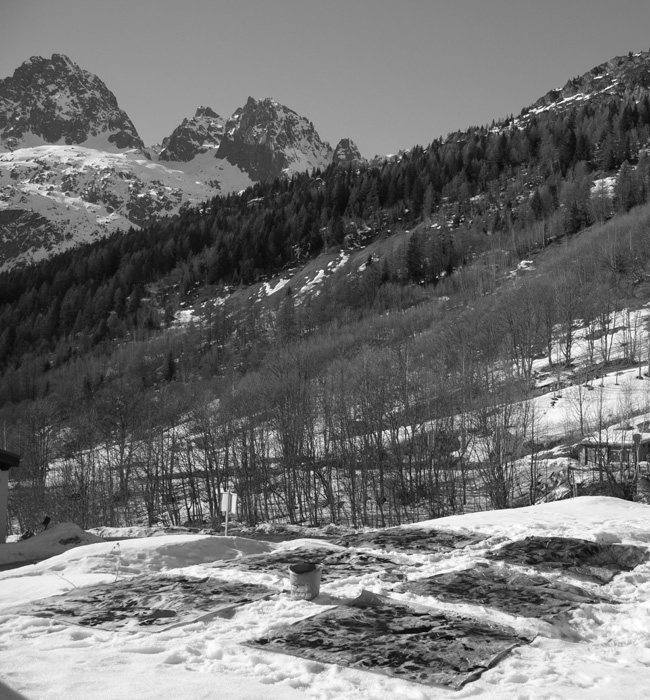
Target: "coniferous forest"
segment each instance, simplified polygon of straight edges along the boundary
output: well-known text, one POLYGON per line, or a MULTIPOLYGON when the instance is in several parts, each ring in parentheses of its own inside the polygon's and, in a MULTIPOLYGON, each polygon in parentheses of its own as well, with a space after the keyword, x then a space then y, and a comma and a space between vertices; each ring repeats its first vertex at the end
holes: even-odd
MULTIPOLYGON (((7 448, 20 452, 23 460, 12 495, 12 517, 26 530, 48 514, 88 527, 142 522, 220 526, 220 494, 229 489, 240 495, 240 519, 250 524, 271 520, 308 524, 389 525, 481 508, 528 504, 538 498, 535 454, 550 446, 529 411, 534 391, 533 360, 546 356, 550 373, 572 366, 572 346, 577 328, 588 328, 594 341, 584 379, 602 372, 612 361, 607 339, 612 317, 631 323, 625 311, 646 302, 650 269, 650 159, 650 103, 647 96, 640 101, 615 98, 599 105, 523 115, 452 134, 377 165, 337 166, 256 185, 237 195, 218 197, 197 208, 0 275, 0 418, 7 448), (261 283, 331 258, 344 250, 348 261, 309 294, 290 285, 259 302, 251 292, 261 283), (531 476, 524 490, 516 480, 515 461, 530 454, 531 476), (189 306, 200 310, 194 322, 181 327, 173 321, 178 311, 189 306), (535 273, 508 275, 523 260, 534 260, 535 273)), ((631 324, 625 363, 639 363, 645 353, 631 324)))

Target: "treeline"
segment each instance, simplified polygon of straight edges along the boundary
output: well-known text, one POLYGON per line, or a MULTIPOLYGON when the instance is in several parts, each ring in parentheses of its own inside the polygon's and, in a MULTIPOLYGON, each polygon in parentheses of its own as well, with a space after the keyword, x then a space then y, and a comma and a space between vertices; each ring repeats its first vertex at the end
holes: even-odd
MULTIPOLYGON (((475 359, 459 361, 453 324, 441 323, 430 333, 431 312, 414 308, 392 319, 375 318, 336 336, 280 342, 258 369, 206 382, 184 378, 181 365, 167 377, 167 350, 151 340, 138 359, 132 346, 123 350, 121 374, 100 372, 101 364, 86 362, 86 375, 35 401, 27 401, 0 412, 9 447, 21 452, 23 460, 11 498, 11 515, 23 530, 34 526, 46 513, 58 520, 70 519, 85 527, 139 523, 189 524, 220 527, 219 495, 229 488, 239 494, 239 518, 249 524, 276 520, 306 524, 388 525, 511 503, 515 493, 513 445, 499 465, 474 464, 486 429, 496 442, 512 440, 513 416, 520 415, 515 377, 509 395, 509 414, 500 417, 458 389, 471 387, 506 396, 501 380, 481 372, 475 359), (146 387, 140 360, 154 356, 161 372, 156 383, 146 387)), ((533 436, 533 426, 522 416, 517 440, 533 436)), ((477 328, 467 329, 470 342, 477 338, 477 328)))
POLYGON ((216 198, 201 208, 189 209, 171 221, 157 222, 143 230, 132 230, 68 252, 40 264, 0 275, 0 368, 7 369, 38 358, 44 368, 67 361, 70 356, 108 340, 140 336, 165 326, 185 294, 199 285, 246 285, 331 248, 359 246, 395 230, 409 230, 427 221, 428 232, 412 237, 408 260, 386 258, 380 262, 382 283, 434 284, 486 251, 504 249, 523 256, 555 239, 645 201, 648 196, 648 167, 643 148, 650 142, 650 110, 647 96, 640 103, 613 99, 596 109, 588 105, 562 114, 552 111, 454 134, 378 167, 335 168, 255 185, 242 194, 216 198), (613 200, 604 183, 594 195, 590 190, 595 175, 621 168, 613 200))

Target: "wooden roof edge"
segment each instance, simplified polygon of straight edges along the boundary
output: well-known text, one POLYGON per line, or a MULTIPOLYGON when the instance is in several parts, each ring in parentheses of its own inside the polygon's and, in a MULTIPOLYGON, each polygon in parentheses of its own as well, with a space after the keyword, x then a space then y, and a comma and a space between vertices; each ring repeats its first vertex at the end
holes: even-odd
POLYGON ((0 448, 0 469, 6 471, 13 468, 19 467, 20 461, 20 455, 0 448))

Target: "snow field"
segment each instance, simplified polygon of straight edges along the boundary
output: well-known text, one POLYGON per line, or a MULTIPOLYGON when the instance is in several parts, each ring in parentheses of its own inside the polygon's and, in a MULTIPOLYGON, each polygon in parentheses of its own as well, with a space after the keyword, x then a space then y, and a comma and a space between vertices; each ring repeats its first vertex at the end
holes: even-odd
MULTIPOLYGON (((620 602, 584 605, 570 614, 570 627, 565 630, 536 619, 522 618, 467 604, 446 606, 430 597, 394 593, 380 574, 355 575, 335 581, 324 580, 319 597, 313 602, 292 600, 287 593, 288 579, 275 573, 213 568, 217 561, 285 548, 326 545, 324 541, 306 539, 276 544, 242 538, 199 535, 166 535, 154 537, 87 544, 32 565, 0 572, 0 680, 29 699, 106 700, 124 697, 197 699, 225 696, 237 700, 294 698, 376 700, 430 700, 436 698, 480 698, 484 700, 643 698, 650 679, 650 565, 647 561, 596 589, 620 602), (358 596, 363 589, 409 602, 470 613, 479 619, 506 622, 518 630, 539 634, 531 644, 516 648, 496 666, 459 691, 419 685, 377 674, 250 648, 245 642, 358 596), (266 584, 272 596, 241 607, 230 619, 218 618, 157 631, 138 628, 136 632, 114 631, 65 624, 57 619, 10 613, 16 604, 47 597, 84 585, 115 580, 119 560, 119 578, 154 572, 266 584)), ((650 507, 606 497, 581 498, 518 509, 453 516, 417 525, 484 535, 488 539, 445 554, 381 552, 399 561, 409 581, 478 564, 487 549, 531 535, 579 537, 604 543, 629 543, 647 547, 650 542, 650 507)), ((32 538, 31 555, 44 556, 49 548, 32 538)), ((15 543, 0 546, 0 562, 7 562, 15 543)))

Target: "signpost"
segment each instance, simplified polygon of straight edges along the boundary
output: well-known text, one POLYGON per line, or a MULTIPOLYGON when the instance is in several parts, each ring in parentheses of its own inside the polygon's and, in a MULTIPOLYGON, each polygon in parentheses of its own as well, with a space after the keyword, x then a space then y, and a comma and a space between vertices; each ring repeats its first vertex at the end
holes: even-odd
POLYGON ((9 469, 19 467, 20 458, 19 455, 0 449, 0 544, 4 544, 6 540, 8 528, 8 483, 9 469))
POLYGON ((231 512, 234 516, 236 514, 237 494, 228 492, 222 494, 221 501, 221 511, 225 513, 225 536, 228 535, 229 516, 231 512))

